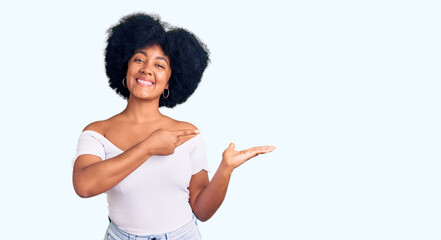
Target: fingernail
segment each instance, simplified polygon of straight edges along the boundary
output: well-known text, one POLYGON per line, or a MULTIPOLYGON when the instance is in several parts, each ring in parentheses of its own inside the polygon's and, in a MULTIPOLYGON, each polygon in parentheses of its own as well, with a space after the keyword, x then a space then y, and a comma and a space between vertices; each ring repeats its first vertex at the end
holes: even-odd
POLYGON ((196 130, 193 132, 198 133, 199 133, 199 130, 196 130))

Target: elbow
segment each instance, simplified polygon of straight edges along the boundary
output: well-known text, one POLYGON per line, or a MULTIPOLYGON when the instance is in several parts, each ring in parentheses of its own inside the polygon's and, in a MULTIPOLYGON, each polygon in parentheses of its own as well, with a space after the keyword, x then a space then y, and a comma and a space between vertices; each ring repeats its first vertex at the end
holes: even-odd
POLYGON ((211 218, 209 217, 202 217, 196 216, 197 219, 201 222, 205 222, 211 218))
POLYGON ((89 193, 89 191, 79 188, 74 188, 77 195, 82 198, 87 198, 92 197, 92 194, 89 193))
POLYGON ((214 214, 213 212, 213 214, 207 213, 202 213, 194 212, 194 213, 196 217, 199 221, 204 222, 208 221, 214 214))
POLYGON ((73 187, 75 192, 79 197, 84 198, 89 198, 94 196, 98 194, 96 194, 96 189, 94 189, 94 183, 90 181, 86 181, 83 177, 82 179, 78 174, 74 174, 73 177, 72 182, 73 180, 73 187))
MULTIPOLYGON (((203 203, 205 202, 197 201, 194 204, 193 202, 192 209, 194 214, 199 221, 204 222, 208 221, 216 212, 219 206, 213 206, 205 204, 203 203)), ((199 199, 198 197, 197 200, 199 199)))
POLYGON ((88 187, 81 184, 75 183, 74 181, 74 188, 75 192, 79 197, 84 198, 89 198, 93 196, 94 196, 88 187))
POLYGON ((211 217, 197 217, 198 220, 202 222, 204 222, 208 221, 211 217))
POLYGON ((76 191, 76 193, 79 197, 84 198, 89 198, 93 196, 94 195, 92 195, 85 191, 76 191))

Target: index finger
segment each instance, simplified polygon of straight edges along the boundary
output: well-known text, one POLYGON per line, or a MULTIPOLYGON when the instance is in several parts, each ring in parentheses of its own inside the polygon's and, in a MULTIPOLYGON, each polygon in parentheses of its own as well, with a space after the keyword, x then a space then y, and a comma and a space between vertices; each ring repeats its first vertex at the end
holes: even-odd
POLYGON ((178 130, 174 131, 178 137, 183 136, 191 135, 195 135, 199 133, 199 130, 195 129, 185 129, 181 130, 178 130))

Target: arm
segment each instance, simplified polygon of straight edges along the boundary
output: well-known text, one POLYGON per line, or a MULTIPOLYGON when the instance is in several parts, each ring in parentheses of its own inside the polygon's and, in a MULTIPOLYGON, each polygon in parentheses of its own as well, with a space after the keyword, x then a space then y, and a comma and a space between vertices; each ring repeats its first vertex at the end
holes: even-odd
POLYGON ((103 161, 97 156, 87 154, 79 156, 75 162, 73 172, 73 183, 76 193, 81 197, 91 197, 107 191, 119 183, 148 159, 154 155, 167 155, 172 154, 179 143, 181 137, 189 135, 196 135, 198 132, 194 130, 185 130, 171 131, 159 129, 145 139, 123 153, 113 158, 103 161))
POLYGON ((234 150, 235 146, 231 143, 229 147, 224 151, 222 160, 219 167, 216 172, 211 181, 208 180, 208 175, 206 171, 202 171, 192 176, 189 189, 190 193, 190 204, 193 211, 199 220, 205 221, 212 217, 224 200, 233 170, 248 160, 260 154, 268 153, 273 151, 276 147, 270 146, 256 147, 240 151, 234 150))
POLYGON ((148 145, 143 141, 142 141, 125 152, 113 158, 103 161, 97 156, 88 154, 79 156, 75 162, 73 173, 73 183, 76 193, 81 197, 85 198, 95 196, 107 191, 120 182, 143 163, 153 155, 149 153, 148 145))

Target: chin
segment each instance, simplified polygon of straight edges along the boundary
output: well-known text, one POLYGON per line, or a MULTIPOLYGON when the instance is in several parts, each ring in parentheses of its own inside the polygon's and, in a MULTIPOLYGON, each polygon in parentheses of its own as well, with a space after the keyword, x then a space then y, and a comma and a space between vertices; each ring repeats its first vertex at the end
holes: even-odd
POLYGON ((137 93, 135 92, 130 94, 130 98, 135 98, 140 100, 151 101, 157 100, 159 102, 160 95, 156 95, 149 93, 137 93))

